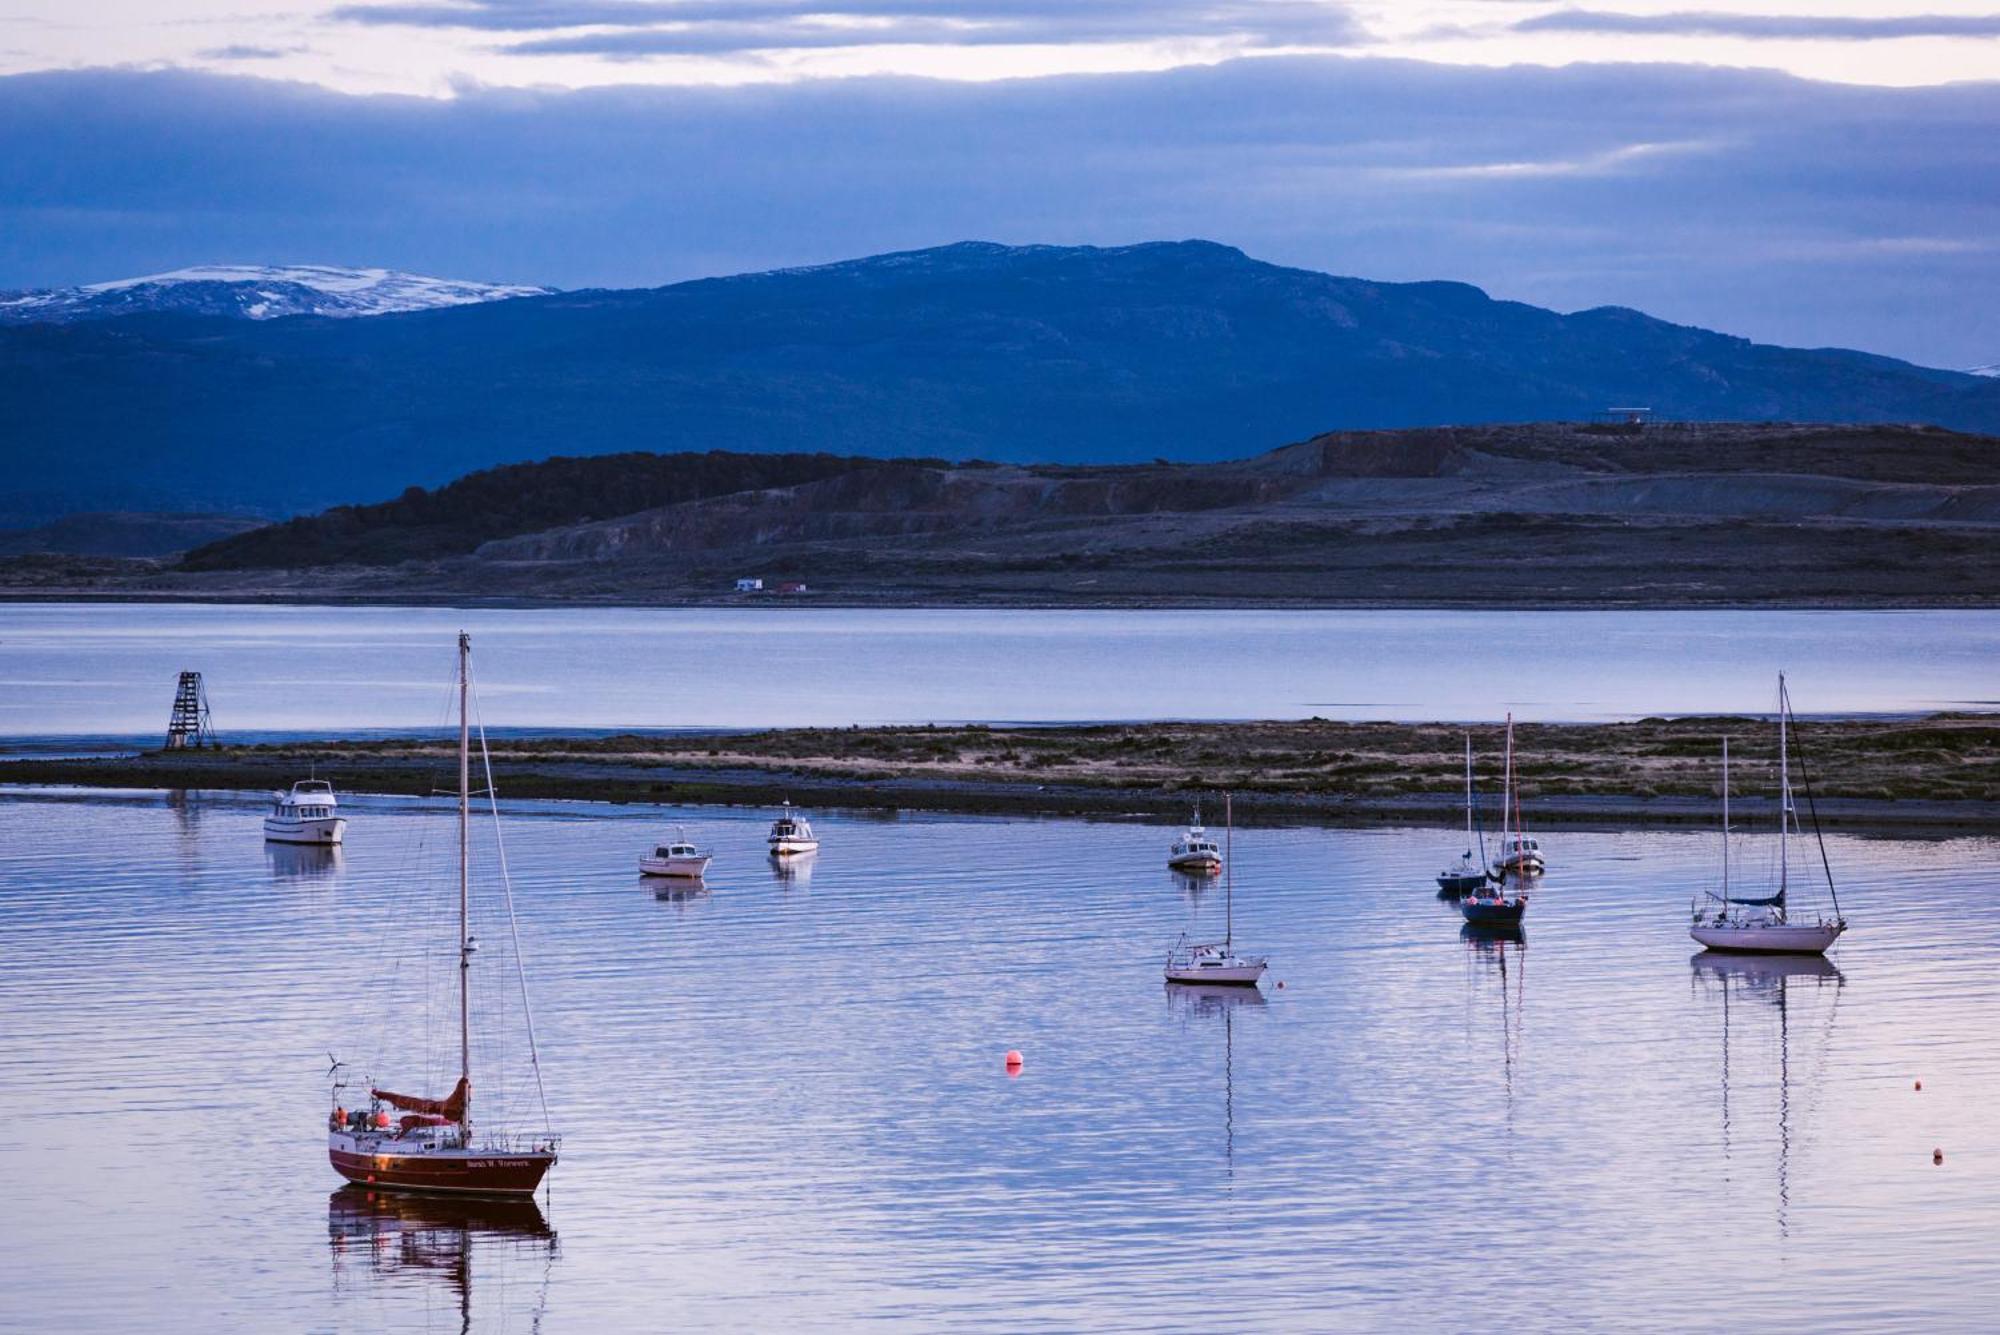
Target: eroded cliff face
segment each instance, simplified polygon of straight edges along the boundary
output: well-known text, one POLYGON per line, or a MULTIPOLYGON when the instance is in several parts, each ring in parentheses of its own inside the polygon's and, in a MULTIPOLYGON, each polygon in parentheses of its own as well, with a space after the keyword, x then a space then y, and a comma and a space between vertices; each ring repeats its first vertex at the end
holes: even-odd
MULTIPOLYGON (((863 603, 1588 604, 1777 603, 1828 605, 1982 605, 2000 596, 2000 440, 1922 427, 1667 423, 1632 432, 1583 423, 1328 434, 1234 463, 1071 467, 873 461, 810 455, 812 475, 790 485, 756 485, 586 522, 522 531, 440 557, 414 560, 393 505, 372 516, 383 528, 346 533, 341 565, 313 566, 310 546, 289 553, 280 528, 254 543, 263 566, 81 571, 76 591, 154 596, 268 596, 693 601, 729 598, 740 574, 809 581, 814 599, 863 603)), ((590 508, 646 491, 596 474, 622 465, 608 459, 557 461, 590 474, 590 508)), ((674 495, 676 456, 633 455, 631 461, 674 495)), ((3 578, 46 595, 52 572, 22 567, 3 578)), ((483 476, 482 487, 540 476, 531 469, 483 476)), ((419 505, 406 517, 420 535, 426 517, 419 505)), ((740 476, 709 455, 715 476, 740 476)))
POLYGON ((880 465, 804 484, 691 502, 489 543, 477 555, 495 561, 605 561, 871 539, 934 544, 957 538, 1018 539, 1086 524, 1097 544, 1119 531, 1172 547, 1176 533, 1154 521, 1171 515, 1205 519, 1186 534, 1259 521, 1299 521, 1313 512, 1394 521, 1489 515, 1608 517, 1637 521, 1798 520, 1986 525, 2000 523, 2000 441, 1920 428, 1718 424, 1664 425, 1628 435, 1576 423, 1324 435, 1240 463, 1089 468, 880 465))

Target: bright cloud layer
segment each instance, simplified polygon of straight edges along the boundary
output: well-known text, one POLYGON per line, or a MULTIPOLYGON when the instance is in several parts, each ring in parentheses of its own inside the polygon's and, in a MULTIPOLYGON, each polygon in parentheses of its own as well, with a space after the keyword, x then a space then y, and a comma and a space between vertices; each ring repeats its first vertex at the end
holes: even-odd
POLYGON ((1658 61, 1775 68, 1813 78, 1900 86, 2000 77, 2000 0, 1721 0, 1692 6, 1667 0, 1566 4, 1535 0, 312 0, 290 9, 232 0, 16 0, 0 23, 0 72, 110 65, 245 69, 350 91, 397 91, 437 96, 468 84, 578 87, 628 83, 707 84, 886 74, 969 80, 1169 68, 1255 54, 1357 52, 1460 64, 1658 61))
POLYGON ((1993 309, 2000 309, 2000 83, 1895 90, 1816 83, 1767 72, 1652 66, 1488 69, 1345 57, 1275 57, 1157 73, 981 83, 872 79, 715 89, 465 90, 456 98, 355 97, 297 85, 187 73, 92 72, 0 78, 0 286, 84 282, 218 261, 374 265, 457 277, 567 286, 636 285, 976 239, 1096 244, 1207 236, 1279 262, 1382 279, 1466 279, 1501 295, 1567 309, 1614 303, 1776 342, 1863 347, 1949 367, 1995 361, 1993 309))

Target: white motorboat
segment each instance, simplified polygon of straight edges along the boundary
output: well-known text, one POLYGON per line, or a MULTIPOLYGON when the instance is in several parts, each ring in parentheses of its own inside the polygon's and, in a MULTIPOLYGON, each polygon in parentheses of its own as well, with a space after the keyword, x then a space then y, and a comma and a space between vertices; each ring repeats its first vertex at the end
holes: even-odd
MULTIPOLYGON (((1709 950, 1736 953, 1821 955, 1847 930, 1814 814, 1814 830, 1831 911, 1801 911, 1795 903, 1789 851, 1791 835, 1802 832, 1793 798, 1790 770, 1791 753, 1797 746, 1787 683, 1780 673, 1778 707, 1780 796, 1776 887, 1768 895, 1733 895, 1730 880, 1730 847, 1728 743, 1723 739, 1721 889, 1703 892, 1692 907, 1691 938, 1709 950)), ((1812 811, 1809 782, 1805 794, 1812 811)))
POLYGON ((1526 833, 1521 814, 1519 789, 1515 772, 1513 744, 1514 728, 1510 712, 1507 717, 1502 804, 1502 826, 1498 857, 1492 870, 1501 875, 1512 874, 1521 877, 1539 876, 1545 871, 1545 860, 1537 839, 1526 833))
POLYGON ((1199 809, 1195 809, 1190 826, 1170 846, 1168 867, 1185 872, 1212 873, 1220 870, 1223 864, 1222 849, 1202 826, 1199 809))
POLYGON ((677 830, 674 840, 656 846, 652 853, 639 858, 639 867, 642 874, 649 876, 698 879, 704 876, 713 856, 711 851, 702 849, 686 840, 684 831, 677 830))
POLYGON ((1436 875, 1436 882, 1443 896, 1459 895, 1484 888, 1488 879, 1487 861, 1482 824, 1477 831, 1476 842, 1478 853, 1475 859, 1475 812, 1471 744, 1471 737, 1468 733, 1465 740, 1465 802, 1467 846, 1459 859, 1436 875))
POLYGON ((1496 865, 1500 871, 1530 876, 1542 874, 1547 867, 1536 837, 1524 835, 1516 835, 1503 840, 1501 846, 1501 853, 1496 865))
POLYGON ((770 853, 774 857, 787 857, 818 851, 819 842, 809 821, 796 814, 790 802, 786 801, 782 806, 780 816, 773 822, 767 841, 770 853))
MULTIPOLYGON (((1225 937, 1221 943, 1192 943, 1184 933, 1167 954, 1164 969, 1168 983, 1202 985, 1257 986, 1267 967, 1267 957, 1241 955, 1233 950, 1233 871, 1232 860, 1225 851, 1225 937)), ((1233 841, 1233 816, 1226 796, 1225 841, 1233 841)))
POLYGON ((295 782, 290 791, 273 793, 273 809, 263 822, 264 838, 269 842, 315 845, 337 845, 343 842, 346 820, 337 814, 338 803, 329 781, 309 780, 295 782))

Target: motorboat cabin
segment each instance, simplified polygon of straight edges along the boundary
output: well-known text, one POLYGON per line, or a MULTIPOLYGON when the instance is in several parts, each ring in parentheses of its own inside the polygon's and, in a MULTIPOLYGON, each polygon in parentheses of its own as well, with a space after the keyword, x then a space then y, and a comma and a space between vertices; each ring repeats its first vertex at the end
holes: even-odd
POLYGON ((289 792, 274 793, 272 811, 263 821, 265 839, 269 842, 316 845, 336 845, 343 842, 346 820, 337 814, 338 803, 329 781, 309 780, 295 782, 289 792))

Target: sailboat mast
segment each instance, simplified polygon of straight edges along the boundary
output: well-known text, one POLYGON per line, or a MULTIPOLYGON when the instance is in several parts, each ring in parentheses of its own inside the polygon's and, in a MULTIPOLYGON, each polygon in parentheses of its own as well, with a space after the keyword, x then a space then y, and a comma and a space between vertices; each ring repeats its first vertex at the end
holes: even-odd
POLYGON ((463 1132, 469 1140, 470 1127, 469 1038, 469 810, 470 806, 469 635, 461 631, 458 640, 459 662, 459 774, 458 817, 459 907, 459 1004, 461 1024, 461 1078, 467 1090, 465 1105, 459 1121, 463 1132))
POLYGON ((1726 735, 1722 739, 1722 882, 1724 901, 1726 906, 1729 887, 1729 836, 1730 832, 1729 741, 1726 735))
POLYGON ((1788 884, 1788 842, 1789 828, 1792 821, 1792 801, 1789 777, 1788 750, 1788 700, 1784 675, 1780 672, 1778 696, 1781 788, 1780 795, 1780 880, 1777 897, 1777 907, 1782 915, 1788 884))
POLYGON ((1469 732, 1465 738, 1465 757, 1464 770, 1465 774, 1466 828, 1469 852, 1473 835, 1472 744, 1469 732))
POLYGON ((1233 811, 1231 794, 1225 793, 1225 952, 1233 942, 1233 811))

